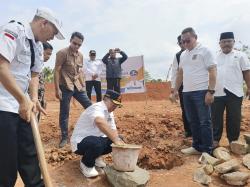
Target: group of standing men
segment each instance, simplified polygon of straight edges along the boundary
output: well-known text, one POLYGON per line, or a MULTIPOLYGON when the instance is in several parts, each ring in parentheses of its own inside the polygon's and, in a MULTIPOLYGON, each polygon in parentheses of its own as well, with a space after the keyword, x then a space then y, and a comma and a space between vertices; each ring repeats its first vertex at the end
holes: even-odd
POLYGON ((218 53, 215 59, 210 50, 202 45, 197 40, 197 35, 193 28, 190 27, 183 30, 181 34, 178 38, 178 43, 182 50, 176 54, 173 64, 172 79, 171 99, 175 100, 179 94, 185 133, 186 137, 192 137, 193 140, 192 147, 181 150, 184 154, 198 154, 205 152, 212 154, 213 149, 219 145, 223 130, 223 116, 226 108, 226 130, 229 143, 238 140, 240 134, 241 112, 241 107, 244 94, 243 89, 243 83, 245 79, 247 90, 246 94, 250 95, 250 63, 248 57, 241 51, 234 49, 235 40, 233 32, 227 32, 221 33, 219 44, 221 49, 218 53))
POLYGON ((127 55, 119 49, 110 49, 108 53, 104 57, 101 61, 96 59, 96 50, 90 50, 89 55, 90 58, 84 65, 83 60, 83 55, 79 50, 84 40, 84 38, 82 34, 78 32, 74 32, 71 37, 69 47, 64 48, 57 52, 56 56, 56 60, 54 78, 55 88, 56 92, 56 96, 60 101, 60 107, 59 122, 61 130, 61 134, 62 138, 59 147, 63 147, 67 144, 68 136, 68 124, 70 105, 70 101, 73 96, 85 109, 92 105, 91 98, 91 93, 94 86, 96 93, 96 97, 98 103, 102 100, 101 83, 102 61, 106 65, 106 69, 107 89, 114 90, 120 93, 121 65, 127 58, 127 55), (116 53, 120 53, 122 56, 122 58, 116 58, 116 53), (85 79, 86 81, 86 87, 87 95, 85 89, 85 79))

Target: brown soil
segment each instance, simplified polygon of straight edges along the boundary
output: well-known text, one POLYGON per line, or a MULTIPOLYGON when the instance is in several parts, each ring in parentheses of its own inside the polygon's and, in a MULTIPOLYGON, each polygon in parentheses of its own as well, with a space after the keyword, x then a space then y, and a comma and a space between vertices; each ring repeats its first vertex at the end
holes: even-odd
MULTIPOLYGON (((119 132, 123 135, 125 142, 129 143, 142 144, 143 147, 139 157, 138 165, 143 168, 150 170, 151 178, 147 186, 152 187, 192 187, 201 186, 192 180, 192 174, 198 165, 198 156, 185 156, 180 153, 180 149, 191 145, 191 139, 184 139, 182 120, 181 122, 180 107, 176 104, 171 104, 167 99, 169 92, 169 85, 165 83, 155 83, 151 84, 147 84, 147 94, 129 94, 123 96, 124 106, 115 111, 116 120, 119 132)), ((79 172, 79 161, 80 157, 71 152, 69 145, 62 149, 57 148, 59 143, 60 131, 58 124, 59 104, 54 95, 54 88, 51 84, 46 86, 46 98, 48 102, 47 110, 49 115, 42 117, 40 125, 40 132, 44 144, 47 160, 49 164, 49 168, 55 187, 70 187, 87 186, 108 187, 109 185, 104 174, 94 179, 87 179, 79 172)), ((69 128, 71 134, 77 119, 83 110, 79 104, 72 104, 70 113, 69 128)), ((250 120, 249 115, 249 110, 250 106, 249 101, 245 101, 243 109, 242 134, 249 130, 248 124, 250 120)), ((228 186, 215 176, 210 186, 228 186)), ((23 186, 19 178, 16 187, 23 186)), ((222 145, 228 145, 224 136, 222 145)), ((106 156, 106 161, 110 162, 112 157, 106 156)))

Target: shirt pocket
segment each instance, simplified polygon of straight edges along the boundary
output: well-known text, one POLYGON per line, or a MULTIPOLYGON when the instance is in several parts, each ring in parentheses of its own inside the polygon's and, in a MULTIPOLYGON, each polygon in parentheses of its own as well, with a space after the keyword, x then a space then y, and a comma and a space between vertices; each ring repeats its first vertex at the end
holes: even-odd
POLYGON ((17 57, 17 59, 20 64, 29 65, 31 64, 31 56, 27 54, 19 54, 17 57))

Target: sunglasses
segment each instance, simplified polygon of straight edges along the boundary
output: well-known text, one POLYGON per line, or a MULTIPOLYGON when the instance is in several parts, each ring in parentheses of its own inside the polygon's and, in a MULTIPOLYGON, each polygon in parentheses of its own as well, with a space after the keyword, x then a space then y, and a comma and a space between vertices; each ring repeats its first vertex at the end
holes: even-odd
POLYGON ((224 44, 229 43, 230 44, 234 42, 234 40, 221 40, 220 43, 224 44))
POLYGON ((185 44, 185 43, 188 44, 192 41, 189 39, 186 40, 182 40, 182 43, 185 44))

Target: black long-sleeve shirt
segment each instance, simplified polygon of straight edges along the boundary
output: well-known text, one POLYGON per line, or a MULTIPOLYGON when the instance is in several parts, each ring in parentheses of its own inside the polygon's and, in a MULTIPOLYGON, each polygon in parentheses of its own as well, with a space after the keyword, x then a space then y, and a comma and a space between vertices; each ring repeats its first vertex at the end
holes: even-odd
POLYGON ((106 66, 106 78, 121 78, 121 64, 125 61, 126 61, 128 57, 122 50, 120 53, 122 57, 120 58, 115 58, 113 59, 109 57, 111 55, 108 53, 104 56, 102 60, 103 62, 106 66))

